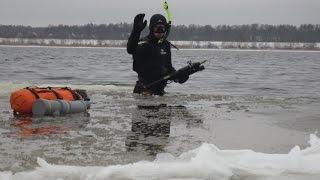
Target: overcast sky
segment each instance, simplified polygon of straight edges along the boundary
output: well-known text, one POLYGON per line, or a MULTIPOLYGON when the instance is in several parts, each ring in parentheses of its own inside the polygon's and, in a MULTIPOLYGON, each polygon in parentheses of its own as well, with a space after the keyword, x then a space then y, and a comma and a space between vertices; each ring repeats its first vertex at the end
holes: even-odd
MULTIPOLYGON (((153 13, 164 13, 162 7, 162 0, 0 0, 0 24, 17 24, 37 26, 46 26, 50 24, 56 25, 59 24, 69 24, 67 25, 94 23, 98 24, 105 23, 131 22, 136 14, 140 12, 146 13, 148 20, 153 13)), ((208 24, 212 25, 225 24, 249 24, 253 23, 272 24, 292 24, 297 25, 307 23, 320 24, 320 0, 168 0, 174 16, 174 24, 199 24, 203 25, 208 24)))

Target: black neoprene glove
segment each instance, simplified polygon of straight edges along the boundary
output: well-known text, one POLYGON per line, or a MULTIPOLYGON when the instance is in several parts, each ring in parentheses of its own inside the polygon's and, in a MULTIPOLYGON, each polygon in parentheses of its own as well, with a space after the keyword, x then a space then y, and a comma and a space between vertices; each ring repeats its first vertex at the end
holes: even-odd
POLYGON ((187 74, 182 74, 180 75, 176 77, 175 76, 174 82, 182 84, 186 82, 189 78, 189 75, 187 74))
POLYGON ((146 26, 147 24, 147 20, 143 21, 145 16, 145 14, 140 14, 136 15, 134 19, 133 32, 136 33, 141 33, 146 26))

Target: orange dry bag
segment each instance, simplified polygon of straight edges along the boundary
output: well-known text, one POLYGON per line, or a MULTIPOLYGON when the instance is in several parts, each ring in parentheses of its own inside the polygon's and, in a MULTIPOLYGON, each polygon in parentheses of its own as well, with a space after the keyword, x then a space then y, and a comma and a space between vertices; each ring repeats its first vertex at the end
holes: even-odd
POLYGON ((21 89, 16 91, 11 94, 10 101, 11 107, 14 111, 15 114, 21 115, 25 115, 32 114, 32 107, 35 101, 40 98, 48 100, 55 100, 60 99, 70 101, 81 99, 81 96, 74 91, 69 88, 65 87, 64 88, 58 87, 53 88, 49 87, 44 88, 36 87, 26 87, 28 88, 21 89))

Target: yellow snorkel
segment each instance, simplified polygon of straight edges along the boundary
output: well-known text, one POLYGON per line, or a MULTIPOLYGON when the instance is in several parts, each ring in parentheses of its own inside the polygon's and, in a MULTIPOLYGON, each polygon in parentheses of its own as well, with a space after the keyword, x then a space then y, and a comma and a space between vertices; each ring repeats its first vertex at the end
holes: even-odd
POLYGON ((166 13, 168 20, 168 25, 166 33, 163 38, 159 40, 159 43, 162 43, 169 35, 171 26, 173 21, 173 17, 169 7, 168 2, 169 1, 165 0, 163 3, 163 7, 166 13))
POLYGON ((171 25, 173 20, 173 17, 171 12, 169 8, 169 6, 167 0, 165 0, 163 4, 163 7, 167 15, 168 20, 168 24, 171 25))

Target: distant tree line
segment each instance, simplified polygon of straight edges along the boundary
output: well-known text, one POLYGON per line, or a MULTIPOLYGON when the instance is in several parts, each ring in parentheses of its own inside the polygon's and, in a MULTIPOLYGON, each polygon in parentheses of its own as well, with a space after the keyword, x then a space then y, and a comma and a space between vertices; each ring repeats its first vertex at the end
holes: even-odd
MULTIPOLYGON (((188 25, 190 26, 181 25, 173 26, 171 30, 170 39, 171 40, 202 41, 220 41, 243 42, 320 42, 320 25, 308 24, 304 24, 299 26, 289 25, 277 25, 255 24, 249 25, 224 25, 212 26, 208 25, 204 26, 196 25, 188 25)), ((98 25, 94 24, 78 25, 62 25, 43 27, 20 26, 12 25, 0 25, 0 38, 39 38, 44 39, 48 38, 55 39, 87 39, 110 40, 124 40, 128 39, 132 28, 132 24, 122 23, 116 24, 102 24, 98 25)), ((148 28, 146 28, 144 34, 146 34, 148 28)))

